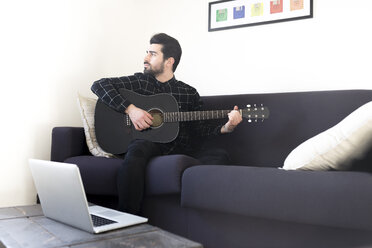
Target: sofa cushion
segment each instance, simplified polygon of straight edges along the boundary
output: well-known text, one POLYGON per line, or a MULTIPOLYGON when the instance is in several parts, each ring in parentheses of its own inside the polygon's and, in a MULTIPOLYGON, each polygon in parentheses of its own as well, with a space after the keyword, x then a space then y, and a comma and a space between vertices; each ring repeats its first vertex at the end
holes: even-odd
POLYGON ((328 172, 318 171, 287 171, 274 168, 267 168, 236 166, 195 166, 187 169, 183 174, 182 185, 181 206, 211 211, 292 222, 330 226, 372 230, 372 195, 368 189, 372 188, 372 174, 361 172, 332 171, 328 172))
MULTIPOLYGON (((153 158, 149 163, 146 170, 146 180, 145 178, 146 195, 177 194, 181 193, 181 177, 184 169, 201 163, 197 160, 187 155, 167 155, 153 158)), ((109 158, 89 156, 77 156, 66 159, 65 162, 70 163, 77 164, 80 170, 86 193, 93 195, 108 195, 117 196, 117 173, 123 161, 122 159, 114 158, 109 158)))
POLYGON ((350 169, 354 161, 364 158, 371 149, 372 147, 372 102, 365 104, 353 112, 335 126, 307 140, 292 151, 285 160, 283 168, 287 170, 293 170, 297 169, 306 170, 345 170, 350 169))
POLYGON ((146 195, 172 194, 179 194, 181 191, 181 178, 184 170, 192 166, 200 164, 200 162, 194 158, 186 155, 169 155, 165 156, 161 156, 153 158, 150 162, 147 167, 146 174, 146 195))
POLYGON ((243 109, 248 104, 263 104, 270 109, 270 118, 261 123, 261 121, 248 123, 244 120, 231 134, 216 136, 207 141, 206 146, 211 147, 216 147, 224 149, 230 154, 233 164, 240 165, 251 165, 265 167, 275 167, 282 166, 287 156, 293 149, 306 140, 335 125, 360 106, 372 100, 372 90, 343 90, 339 91, 324 91, 279 93, 228 95, 208 96, 201 97, 204 103, 205 110, 228 109, 236 105, 243 109))
POLYGON ((86 140, 90 153, 95 156, 106 157, 113 157, 112 154, 105 152, 99 145, 96 138, 94 122, 95 110, 96 103, 97 101, 96 99, 84 97, 79 94, 78 95, 78 104, 80 111, 83 123, 86 140))

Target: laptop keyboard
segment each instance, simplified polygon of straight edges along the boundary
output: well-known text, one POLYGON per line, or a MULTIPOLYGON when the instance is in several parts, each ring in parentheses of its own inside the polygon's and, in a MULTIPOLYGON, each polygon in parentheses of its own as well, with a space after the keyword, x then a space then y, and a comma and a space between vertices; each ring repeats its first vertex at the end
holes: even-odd
POLYGON ((118 222, 108 219, 98 216, 91 214, 93 225, 95 227, 97 227, 110 224, 116 223, 118 222))

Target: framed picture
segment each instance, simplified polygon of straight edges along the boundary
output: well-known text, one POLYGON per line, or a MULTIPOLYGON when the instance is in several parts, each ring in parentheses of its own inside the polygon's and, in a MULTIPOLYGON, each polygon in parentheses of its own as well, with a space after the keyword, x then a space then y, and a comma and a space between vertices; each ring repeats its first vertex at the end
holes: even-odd
POLYGON ((222 1, 209 2, 209 11, 208 30, 209 32, 227 29, 244 27, 256 25, 260 25, 280 22, 298 20, 313 17, 313 0, 222 0, 222 1))

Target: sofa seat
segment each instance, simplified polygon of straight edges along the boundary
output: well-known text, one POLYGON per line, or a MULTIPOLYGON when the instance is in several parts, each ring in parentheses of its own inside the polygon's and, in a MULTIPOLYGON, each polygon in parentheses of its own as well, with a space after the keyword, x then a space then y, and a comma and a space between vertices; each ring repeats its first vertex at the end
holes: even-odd
POLYGON ((287 171, 276 168, 268 168, 233 166, 211 166, 195 166, 185 171, 182 182, 182 192, 181 205, 186 208, 191 208, 237 215, 315 225, 344 228, 360 229, 372 231, 372 195, 368 189, 372 189, 372 174, 361 172, 330 171, 326 172, 316 171, 287 171))
POLYGON ((95 157, 87 155, 83 156, 78 156, 67 158, 64 162, 68 163, 72 163, 78 165, 86 193, 93 195, 106 195, 117 196, 117 191, 116 180, 112 180, 116 178, 118 170, 122 161, 121 159, 99 157, 95 157))

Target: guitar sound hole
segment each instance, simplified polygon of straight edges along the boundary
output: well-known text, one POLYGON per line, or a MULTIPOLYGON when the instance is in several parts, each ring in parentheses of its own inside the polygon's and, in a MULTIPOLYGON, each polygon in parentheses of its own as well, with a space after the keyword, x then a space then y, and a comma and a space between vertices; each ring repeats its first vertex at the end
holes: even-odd
POLYGON ((153 109, 149 111, 148 112, 152 115, 153 119, 153 123, 151 127, 154 128, 160 127, 163 123, 163 115, 161 111, 157 109, 153 109))

